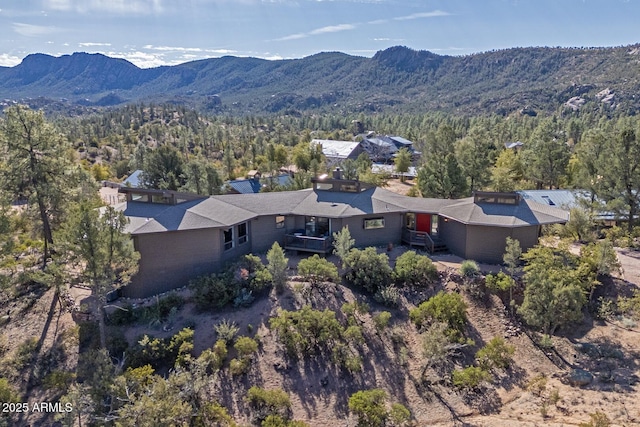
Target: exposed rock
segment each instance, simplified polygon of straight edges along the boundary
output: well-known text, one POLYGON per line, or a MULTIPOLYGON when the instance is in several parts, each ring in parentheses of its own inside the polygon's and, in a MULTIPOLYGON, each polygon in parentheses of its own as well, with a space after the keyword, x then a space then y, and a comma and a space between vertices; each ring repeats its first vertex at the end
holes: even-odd
POLYGON ((578 111, 584 104, 586 101, 585 99, 579 96, 575 96, 571 98, 565 103, 566 107, 570 108, 574 111, 578 111))
POLYGON ((574 369, 567 375, 566 379, 569 384, 573 386, 578 386, 580 387, 588 385, 593 381, 593 375, 587 371, 583 369, 574 369))

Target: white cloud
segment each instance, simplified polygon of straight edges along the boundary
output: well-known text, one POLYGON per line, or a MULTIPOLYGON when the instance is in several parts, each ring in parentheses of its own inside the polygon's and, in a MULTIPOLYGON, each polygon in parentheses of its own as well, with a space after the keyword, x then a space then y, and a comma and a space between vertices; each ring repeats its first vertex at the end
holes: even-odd
POLYGON ((161 0, 43 0, 43 4, 46 9, 65 11, 75 11, 79 13, 84 13, 103 12, 119 14, 144 14, 159 13, 164 10, 161 0))
POLYGON ((422 12, 400 17, 396 17, 392 19, 399 21, 419 19, 424 18, 428 18, 445 16, 449 16, 450 13, 438 10, 430 12, 422 12))
POLYGON ((21 59, 15 56, 14 56, 7 54, 0 54, 0 66, 11 67, 18 65, 21 61, 21 59))
POLYGON ((340 25, 327 26, 315 29, 311 31, 304 33, 299 33, 293 34, 279 38, 272 41, 287 41, 300 39, 305 38, 312 36, 345 31, 356 29, 359 24, 338 24, 340 25))
POLYGON ((55 33, 61 31, 60 29, 52 26, 44 26, 36 25, 21 23, 13 23, 12 27, 15 32, 21 35, 28 37, 36 37, 55 33))
POLYGON ((124 59, 141 68, 151 68, 166 65, 176 65, 183 62, 179 60, 171 61, 164 58, 164 54, 142 52, 140 51, 132 51, 128 52, 105 52, 105 55, 116 58, 124 59))
POLYGON ((168 46, 162 46, 146 45, 142 47, 145 49, 160 51, 179 52, 202 52, 201 48, 176 47, 168 46))
POLYGON ((280 38, 273 40, 275 41, 287 41, 300 39, 308 37, 310 35, 307 33, 298 33, 290 35, 280 38))
POLYGON ((111 43, 107 43, 89 42, 82 42, 78 44, 80 48, 81 47, 90 47, 111 46, 111 43))
POLYGON ((339 24, 341 25, 328 26, 313 30, 307 34, 311 35, 315 35, 328 33, 332 33, 350 30, 355 29, 357 25, 351 24, 339 24))

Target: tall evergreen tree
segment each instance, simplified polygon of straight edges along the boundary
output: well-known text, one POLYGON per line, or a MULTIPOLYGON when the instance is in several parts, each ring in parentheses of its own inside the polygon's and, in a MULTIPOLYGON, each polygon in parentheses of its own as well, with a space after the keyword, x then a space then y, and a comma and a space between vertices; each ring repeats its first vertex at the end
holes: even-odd
POLYGON ((398 151, 395 160, 394 158, 395 171, 400 174, 401 178, 401 182, 404 182, 404 178, 405 178, 404 174, 408 171, 411 164, 411 153, 405 148, 403 148, 398 151))
POLYGON ((570 156, 570 151, 565 138, 565 133, 558 129, 559 124, 555 118, 549 118, 543 120, 535 129, 523 153, 526 170, 526 177, 535 183, 537 188, 558 188, 562 177, 565 173, 570 156))
POLYGON ((35 112, 24 106, 18 105, 5 109, 5 116, 0 125, 0 154, 4 159, 2 173, 0 179, 3 188, 15 199, 25 198, 37 208, 44 244, 43 267, 50 257, 50 247, 53 243, 53 224, 62 208, 66 188, 65 175, 70 163, 68 155, 69 144, 66 140, 50 123, 46 121, 42 112, 35 112))
POLYGON ((470 191, 472 192, 483 187, 488 183, 490 174, 490 166, 495 156, 495 147, 489 138, 488 131, 478 126, 471 128, 467 136, 457 143, 455 151, 457 160, 463 172, 464 176, 468 179, 470 191))
POLYGON ((162 145, 157 149, 147 154, 144 160, 144 168, 142 178, 145 186, 150 188, 172 190, 176 190, 186 183, 184 169, 184 162, 181 155, 176 149, 169 145, 162 145))
POLYGON ((80 278, 91 285, 92 292, 98 303, 101 346, 106 348, 106 340, 103 307, 106 302, 106 295, 111 291, 127 284, 130 280, 131 276, 137 272, 139 255, 134 249, 132 241, 129 235, 124 233, 127 222, 126 218, 122 212, 118 212, 111 207, 106 207, 101 214, 97 210, 87 203, 81 203, 72 211, 63 233, 66 249, 65 253, 70 261, 70 265, 81 265, 80 278))
POLYGON ((427 158, 424 164, 418 171, 417 184, 423 197, 452 198, 462 197, 466 192, 466 181, 463 176, 461 169, 455 157, 454 151, 455 133, 451 127, 447 125, 441 125, 435 135, 430 135, 427 144, 427 158))
POLYGON ((598 193, 607 203, 608 208, 617 212, 628 219, 627 226, 629 234, 633 229, 640 211, 640 140, 637 133, 632 124, 623 122, 612 137, 608 138, 605 148, 606 155, 602 158, 596 179, 600 181, 598 193))

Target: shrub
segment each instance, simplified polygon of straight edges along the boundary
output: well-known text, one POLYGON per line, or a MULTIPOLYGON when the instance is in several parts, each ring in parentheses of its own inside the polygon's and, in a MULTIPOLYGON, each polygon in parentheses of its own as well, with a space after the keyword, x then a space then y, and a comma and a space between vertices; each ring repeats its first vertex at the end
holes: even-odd
POLYGON ((392 273, 387 254, 378 254, 375 248, 369 247, 363 250, 352 249, 349 253, 346 259, 346 265, 348 269, 346 276, 347 281, 357 287, 359 287, 370 293, 374 294, 378 289, 389 285, 392 278, 392 273))
POLYGON ((191 281, 190 285, 194 291, 193 298, 197 308, 200 310, 209 310, 223 307, 233 300, 237 293, 237 289, 236 285, 230 284, 229 278, 222 275, 212 274, 214 275, 202 276, 191 281))
POLYGON ((446 334, 448 326, 446 323, 436 321, 429 326, 422 336, 422 345, 423 355, 428 362, 430 364, 434 365, 446 359, 450 351, 450 341, 446 334))
POLYGON ((393 426, 403 426, 407 425, 411 419, 411 414, 409 410, 403 405, 399 403, 393 403, 389 412, 388 417, 389 420, 393 426))
POLYGON ((245 358, 249 357, 258 350, 258 343, 253 339, 249 337, 243 336, 237 339, 234 347, 241 358, 245 358))
POLYGON ((237 426, 225 407, 216 402, 207 402, 200 405, 200 409, 198 417, 193 421, 195 421, 194 425, 209 425, 221 427, 235 427, 237 426))
POLYGON ((9 383, 7 379, 3 378, 0 378, 0 402, 5 403, 19 403, 19 397, 17 393, 9 383))
POLYGON ((515 282, 513 278, 503 272, 499 272, 495 275, 489 273, 485 278, 485 283, 487 288, 492 292, 502 292, 510 290, 515 284, 515 282))
POLYGON ((364 337, 362 333, 362 327, 353 325, 348 327, 344 331, 343 335, 347 342, 361 345, 365 343, 364 337))
POLYGON ((239 328, 235 322, 232 322, 226 319, 224 319, 216 324, 214 328, 217 334, 218 339, 222 340, 226 343, 231 343, 234 339, 239 330, 239 328))
POLYGON ((272 281, 272 277, 267 268, 258 256, 251 254, 247 254, 242 257, 241 260, 232 267, 233 275, 234 280, 243 288, 258 292, 263 289, 266 285, 272 281))
POLYGON ((55 370, 46 376, 43 381, 43 385, 48 389, 56 389, 60 391, 66 391, 75 378, 75 374, 70 372, 55 370))
POLYGON ((400 298, 400 293, 398 289, 394 286, 386 286, 378 289, 374 295, 374 299, 378 302, 388 307, 398 307, 400 298))
POLYGON ((13 366, 18 370, 22 369, 30 363, 36 354, 36 350, 38 345, 38 341, 34 336, 22 342, 18 347, 12 361, 13 366))
POLYGON ((526 389, 533 394, 537 396, 541 396, 545 392, 547 384, 547 378, 544 374, 540 374, 532 379, 527 383, 526 389))
POLYGON ((132 304, 128 303, 115 311, 109 315, 107 320, 109 324, 118 326, 129 325, 137 321, 138 319, 137 313, 134 310, 132 304))
POLYGON ((280 343, 284 345, 287 352, 291 357, 295 357, 299 354, 307 355, 315 353, 323 347, 335 342, 341 338, 342 331, 342 327, 337 320, 333 311, 327 309, 323 311, 314 310, 309 306, 304 306, 301 310, 295 311, 279 310, 278 315, 269 320, 270 325, 276 332, 280 343))
POLYGON ((287 275, 286 271, 288 263, 288 258, 286 258, 283 250, 277 242, 274 242, 266 256, 268 263, 267 268, 277 292, 281 293, 283 291, 287 281, 287 275))
POLYGON ((245 288, 241 288, 238 292, 233 301, 233 306, 237 308, 240 307, 248 307, 252 304, 255 299, 252 293, 252 291, 245 288))
POLYGON ((275 389, 269 390, 255 386, 252 386, 248 391, 245 399, 248 404, 256 413, 256 418, 261 421, 266 419, 270 415, 278 415, 288 420, 291 404, 290 399, 287 393, 280 389, 275 389))
POLYGON ((127 350, 127 366, 134 368, 146 365, 157 367, 168 363, 169 353, 167 346, 167 341, 147 335, 144 335, 138 342, 127 350))
POLYGON ((454 370, 452 373, 453 386, 463 389, 473 389, 478 387, 482 382, 490 380, 491 376, 488 372, 480 367, 470 366, 460 370, 454 370))
POLYGON ((245 358, 239 359, 233 359, 230 361, 229 370, 232 375, 235 376, 244 374, 248 372, 250 365, 250 359, 245 358))
POLYGON ((409 312, 410 318, 420 329, 427 321, 438 321, 446 323, 449 329, 446 333, 451 336, 461 335, 465 324, 467 320, 466 313, 467 306, 460 295, 456 293, 448 293, 441 291, 409 312))
POLYGON ((636 289, 631 297, 618 297, 618 307, 621 313, 631 316, 636 319, 640 319, 640 291, 636 289))
POLYGON ((360 356, 349 354, 344 360, 343 367, 351 373, 360 372, 362 371, 362 360, 360 356))
POLYGON ((214 345, 212 349, 207 349, 202 352, 198 359, 199 361, 203 363, 206 370, 210 372, 216 371, 222 368, 228 352, 226 342, 220 339, 214 345))
POLYGON ((377 330, 380 331, 384 330, 389 324, 390 320, 392 316, 390 312, 386 311, 384 311, 375 315, 373 318, 374 323, 377 330))
POLYGON ((431 283, 436 280, 438 276, 436 267, 428 257, 423 255, 419 255, 414 251, 408 251, 397 258, 393 274, 394 279, 398 285, 425 285, 431 283))
POLYGON ((334 250, 333 252, 340 260, 344 269, 346 266, 346 260, 349 253, 353 247, 355 240, 351 238, 351 235, 347 226, 345 226, 338 232, 333 233, 333 242, 334 250))
POLYGON ((579 424, 579 427, 608 427, 611 425, 611 421, 606 414, 602 412, 596 411, 596 412, 589 414, 590 420, 588 423, 583 423, 579 424))
POLYGON ((476 262, 472 260, 464 260, 461 264, 459 269, 459 273, 466 279, 470 279, 478 275, 480 271, 478 266, 476 262))
POLYGON ((194 331, 188 328, 184 328, 171 337, 168 346, 168 351, 169 349, 171 359, 175 360, 174 364, 184 365, 184 362, 189 359, 194 348, 193 340, 194 336, 194 331))
POLYGON ((358 426, 379 427, 384 426, 388 415, 385 405, 386 393, 381 389, 372 389, 359 391, 351 395, 348 402, 349 410, 358 417, 358 426))
POLYGON ((317 254, 315 254, 308 258, 301 260, 298 265, 298 270, 302 277, 313 285, 317 285, 323 282, 331 281, 332 282, 337 282, 339 278, 337 267, 332 263, 324 258, 322 258, 317 254))
POLYGON ((499 369, 506 369, 512 362, 512 357, 515 351, 515 347, 507 344, 503 338, 499 337, 495 337, 485 346, 476 353, 476 358, 480 366, 485 369, 488 370, 496 368, 499 369))
POLYGON ((261 427, 310 427, 307 423, 297 420, 289 420, 279 415, 268 415, 261 424, 261 427))

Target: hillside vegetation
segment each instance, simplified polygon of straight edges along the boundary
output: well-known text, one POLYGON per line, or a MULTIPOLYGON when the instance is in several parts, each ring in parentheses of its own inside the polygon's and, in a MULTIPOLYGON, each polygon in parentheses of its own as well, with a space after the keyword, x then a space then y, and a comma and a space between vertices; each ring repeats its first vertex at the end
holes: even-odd
POLYGON ((220 111, 236 114, 287 112, 297 114, 307 111, 326 112, 392 112, 443 111, 469 114, 488 113, 506 114, 522 110, 530 114, 555 111, 564 105, 596 110, 604 105, 610 109, 634 114, 640 106, 637 95, 640 86, 637 76, 640 49, 636 46, 613 48, 516 48, 458 57, 437 55, 427 51, 416 51, 403 47, 393 47, 377 53, 371 58, 357 57, 335 52, 321 53, 300 59, 271 61, 252 58, 222 57, 151 69, 140 69, 124 60, 111 58, 98 54, 77 53, 56 58, 42 54, 29 55, 18 66, 0 69, 0 90, 5 98, 17 99, 45 97, 58 101, 61 97, 71 104, 103 106, 142 101, 180 103, 203 110, 220 111))

